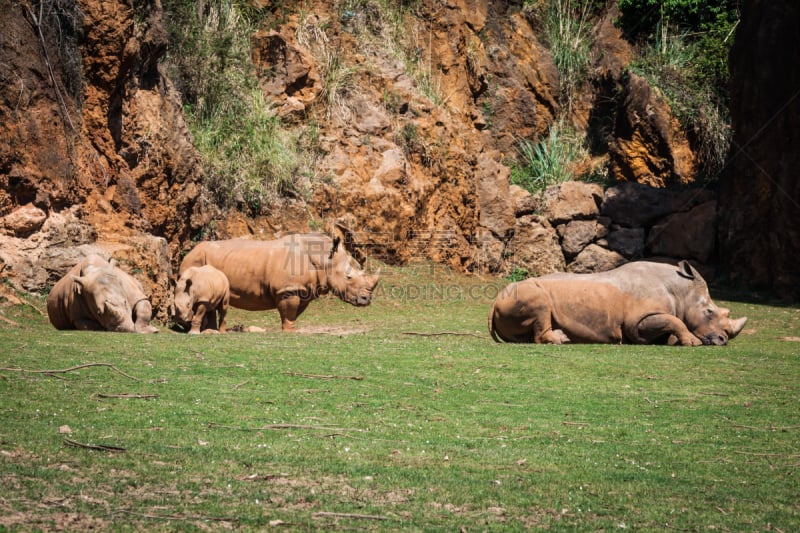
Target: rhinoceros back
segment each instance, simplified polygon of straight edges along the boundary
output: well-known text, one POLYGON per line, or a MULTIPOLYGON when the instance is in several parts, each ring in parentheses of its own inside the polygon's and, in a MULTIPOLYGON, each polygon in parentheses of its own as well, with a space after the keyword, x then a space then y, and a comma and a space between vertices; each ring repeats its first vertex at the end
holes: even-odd
POLYGON ((316 274, 309 265, 304 241, 284 238, 273 241, 259 241, 242 239, 202 242, 189 252, 180 265, 180 273, 193 266, 211 265, 226 275, 230 286, 230 305, 247 310, 263 310, 276 308, 276 293, 291 290, 306 290, 316 282, 316 274))

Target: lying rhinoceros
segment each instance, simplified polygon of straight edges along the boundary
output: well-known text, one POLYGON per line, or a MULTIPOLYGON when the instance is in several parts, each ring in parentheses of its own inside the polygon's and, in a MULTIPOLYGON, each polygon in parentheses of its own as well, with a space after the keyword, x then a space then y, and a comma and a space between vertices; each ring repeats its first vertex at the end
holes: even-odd
POLYGON ((277 308, 285 331, 291 331, 297 318, 315 298, 330 291, 342 300, 356 306, 365 306, 370 304, 373 292, 379 281, 379 272, 368 276, 344 248, 339 238, 332 239, 322 234, 294 234, 272 241, 262 241, 241 239, 218 241, 201 242, 190 251, 180 265, 180 273, 193 266, 212 265, 226 275, 230 284, 230 306, 250 310, 264 310, 277 308))
POLYGON ((489 329, 495 341, 550 343, 558 344, 566 342, 699 345, 704 344, 724 345, 741 331, 747 318, 732 320, 727 309, 717 307, 710 298, 705 280, 687 262, 681 262, 678 267, 656 263, 643 262, 623 266, 613 271, 596 274, 554 274, 509 285, 498 296, 489 314, 489 329))
POLYGON ((228 280, 224 273, 210 265, 199 267, 190 267, 183 271, 176 285, 174 299, 176 313, 175 317, 177 322, 185 327, 190 327, 189 333, 195 334, 207 331, 217 331, 217 314, 219 319, 218 331, 224 334, 226 330, 226 323, 225 319, 230 297, 230 289, 228 280))
POLYGON ((89 255, 75 266, 61 279, 54 285, 47 298, 48 318, 57 329, 66 330, 72 329, 148 333, 157 333, 158 329, 150 325, 152 308, 139 282, 114 264, 97 255, 89 255))

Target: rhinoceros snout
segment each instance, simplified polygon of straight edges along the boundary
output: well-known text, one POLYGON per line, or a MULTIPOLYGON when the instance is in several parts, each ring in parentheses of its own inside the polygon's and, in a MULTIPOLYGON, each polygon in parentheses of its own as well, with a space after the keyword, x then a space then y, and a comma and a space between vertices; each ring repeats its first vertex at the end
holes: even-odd
POLYGON ((356 302, 358 306, 366 306, 370 304, 371 302, 371 295, 359 295, 356 302))
POLYGON ((725 334, 711 333, 700 338, 703 344, 704 345, 709 345, 722 346, 726 345, 728 341, 728 337, 725 334))

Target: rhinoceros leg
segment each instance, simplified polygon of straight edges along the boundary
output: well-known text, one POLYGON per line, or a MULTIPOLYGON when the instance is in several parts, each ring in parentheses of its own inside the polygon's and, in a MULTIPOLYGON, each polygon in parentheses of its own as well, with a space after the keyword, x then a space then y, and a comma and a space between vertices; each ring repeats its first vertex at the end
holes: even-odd
POLYGON ((209 325, 209 323, 213 318, 213 313, 207 313, 208 308, 208 304, 203 302, 198 302, 193 309, 193 314, 189 334, 199 334, 204 330, 208 329, 209 327, 214 328, 216 324, 209 325))
POLYGON ((277 308, 281 318, 283 331, 293 331, 295 322, 298 316, 303 312, 310 302, 309 300, 301 299, 299 295, 291 293, 281 295, 278 301, 277 308))
POLYGON ((645 344, 649 344, 662 337, 669 336, 669 340, 679 345, 688 346, 698 346, 704 343, 692 333, 681 320, 674 316, 664 313, 647 316, 637 323, 638 342, 645 344))
POLYGON ((144 299, 136 303, 133 310, 133 315, 135 327, 135 331, 138 333, 157 333, 158 329, 149 324, 152 316, 152 307, 149 301, 144 299))
POLYGON ((221 333, 226 333, 226 320, 227 308, 224 304, 217 309, 219 325, 218 331, 221 333))

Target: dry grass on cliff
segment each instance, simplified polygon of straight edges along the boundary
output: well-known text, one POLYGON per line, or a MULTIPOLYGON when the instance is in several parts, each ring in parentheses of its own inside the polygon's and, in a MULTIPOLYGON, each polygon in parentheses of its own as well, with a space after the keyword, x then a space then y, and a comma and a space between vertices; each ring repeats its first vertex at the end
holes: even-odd
POLYGON ((800 315, 799 309, 731 302, 735 316, 749 315, 748 330, 727 347, 543 346, 495 344, 488 339, 485 322, 490 301, 504 281, 467 277, 429 266, 389 269, 372 307, 357 309, 330 298, 314 302, 297 323, 306 333, 280 334, 276 313, 232 312, 232 323, 266 326, 267 333, 193 337, 164 330, 156 336, 56 331, 31 306, 3 306, 0 334, 0 530, 259 530, 280 526, 290 529, 520 530, 546 528, 586 530, 798 530, 798 395, 800 315))

